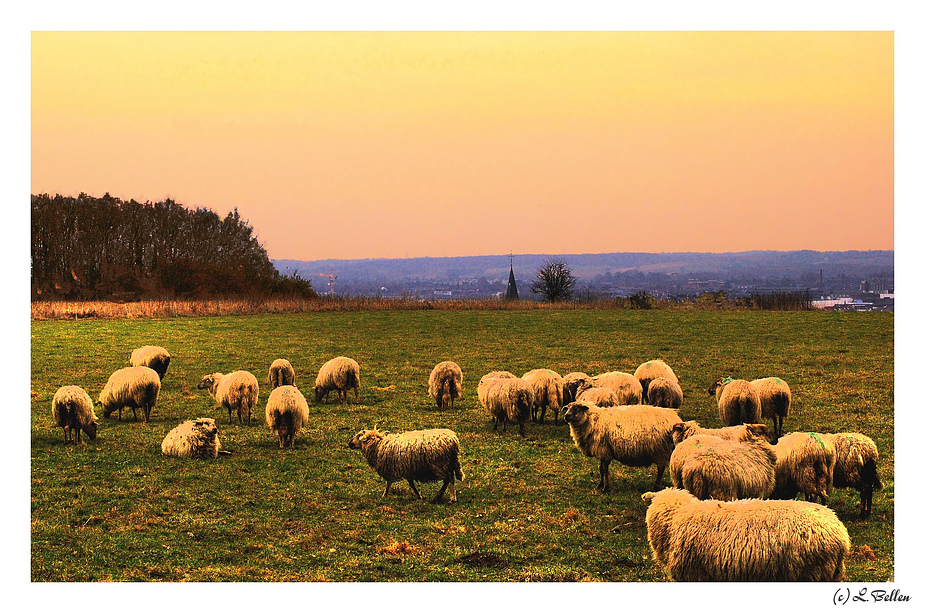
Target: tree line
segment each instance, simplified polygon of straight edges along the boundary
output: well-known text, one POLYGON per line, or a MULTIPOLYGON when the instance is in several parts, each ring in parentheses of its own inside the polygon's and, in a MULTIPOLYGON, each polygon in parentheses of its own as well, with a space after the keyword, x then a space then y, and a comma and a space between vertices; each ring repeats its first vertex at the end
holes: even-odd
POLYGON ((82 193, 75 197, 43 194, 31 196, 31 287, 33 299, 139 299, 149 297, 195 298, 292 295, 315 297, 310 280, 279 274, 248 223, 235 209, 223 217, 206 208, 188 208, 169 198, 158 202, 124 201, 107 193, 99 198, 82 193))

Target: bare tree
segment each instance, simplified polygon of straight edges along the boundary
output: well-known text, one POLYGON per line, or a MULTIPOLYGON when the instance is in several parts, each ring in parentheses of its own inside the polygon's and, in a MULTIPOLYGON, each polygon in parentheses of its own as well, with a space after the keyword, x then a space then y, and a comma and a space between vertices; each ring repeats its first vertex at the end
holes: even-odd
POLYGON ((546 260, 542 267, 536 272, 536 279, 529 284, 531 292, 542 295, 545 300, 552 302, 567 300, 572 296, 577 278, 573 276, 569 265, 566 261, 558 259, 546 260))

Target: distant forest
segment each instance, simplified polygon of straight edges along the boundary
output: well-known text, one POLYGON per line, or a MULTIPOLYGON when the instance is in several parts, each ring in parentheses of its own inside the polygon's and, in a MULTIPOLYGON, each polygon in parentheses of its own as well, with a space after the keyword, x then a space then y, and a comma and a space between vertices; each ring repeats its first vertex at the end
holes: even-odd
POLYGON ((158 202, 123 201, 108 194, 98 198, 82 193, 76 197, 37 195, 31 196, 31 299, 138 299, 144 297, 202 298, 206 297, 288 295, 315 296, 310 281, 301 279, 298 274, 283 276, 276 269, 246 220, 242 220, 236 208, 223 218, 211 210, 203 208, 190 209, 170 199, 158 202))

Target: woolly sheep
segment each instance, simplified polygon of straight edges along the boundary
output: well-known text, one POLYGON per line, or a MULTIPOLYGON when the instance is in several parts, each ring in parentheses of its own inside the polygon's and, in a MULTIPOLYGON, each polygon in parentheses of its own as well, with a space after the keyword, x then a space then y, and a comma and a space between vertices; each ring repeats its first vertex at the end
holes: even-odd
POLYGON ((198 418, 194 420, 188 420, 173 428, 164 438, 161 445, 162 453, 169 456, 192 459, 216 458, 221 448, 216 424, 213 418, 198 418))
POLYGON ((158 346, 143 346, 132 351, 130 359, 131 366, 146 366, 154 370, 162 381, 167 371, 171 358, 170 354, 165 348, 158 346))
POLYGON ((295 375, 294 370, 290 362, 282 357, 273 361, 268 372, 268 383, 271 389, 286 385, 295 385, 295 375))
POLYGON ((429 375, 428 386, 429 394, 436 402, 438 408, 442 409, 448 407, 453 408, 455 399, 460 397, 462 393, 462 384, 463 374, 459 365, 452 361, 442 361, 435 366, 429 375))
POLYGON ((591 377, 586 373, 578 371, 566 374, 563 378, 563 406, 575 401, 577 397, 578 388, 584 380, 590 381, 591 377))
POLYGON ((672 369, 662 359, 654 359, 645 362, 639 365, 633 374, 641 384, 642 390, 642 402, 650 404, 647 393, 650 382, 656 378, 663 377, 679 384, 678 378, 672 369))
POLYGON ((280 448, 293 447, 295 436, 306 422, 309 415, 309 409, 306 399, 296 387, 291 385, 284 385, 274 389, 268 399, 265 412, 266 422, 270 430, 278 435, 280 448))
POLYGON ((814 502, 817 495, 821 498, 821 504, 825 504, 832 487, 835 458, 834 444, 815 432, 794 432, 780 438, 774 448, 777 455, 775 498, 795 498, 798 493, 802 493, 807 501, 814 502))
POLYGON ((792 395, 788 382, 776 377, 768 377, 753 380, 750 382, 757 392, 759 397, 762 419, 770 419, 779 438, 783 433, 783 419, 788 416, 791 404, 792 395))
POLYGON ((611 389, 616 393, 618 401, 616 405, 638 405, 643 403, 643 389, 638 379, 633 375, 627 373, 616 371, 603 373, 590 378, 592 383, 595 387, 606 387, 611 389))
POLYGON ((654 463, 657 467, 656 488, 660 483, 663 473, 669 462, 673 448, 672 427, 681 421, 676 412, 670 409, 641 405, 601 408, 579 401, 566 405, 564 417, 569 426, 573 442, 584 455, 599 459, 600 480, 595 489, 602 494, 610 490, 609 464, 614 460, 626 465, 636 467, 647 467, 654 463))
POLYGON ((748 380, 726 378, 717 379, 708 389, 708 393, 716 397, 722 422, 728 426, 757 422, 760 411, 760 399, 756 390, 748 380))
POLYGON ((605 407, 622 406, 616 391, 608 387, 594 387, 590 379, 582 382, 578 389, 576 400, 595 405, 599 407, 605 407))
POLYGON ((534 400, 534 395, 532 386, 523 380, 515 376, 507 376, 506 371, 490 373, 481 378, 477 390, 478 399, 481 404, 488 412, 494 423, 493 431, 497 431, 497 425, 503 424, 505 433, 507 423, 518 424, 520 436, 525 436, 524 427, 531 414, 534 400), (501 375, 493 377, 488 375, 501 375))
POLYGON ((52 405, 52 412, 56 425, 63 428, 65 445, 73 439, 76 444, 82 444, 81 435, 82 429, 91 440, 95 440, 97 433, 98 421, 93 409, 93 401, 87 392, 79 386, 70 385, 60 387, 53 396, 52 405))
POLYGON ((137 421, 137 408, 143 408, 144 422, 148 423, 151 411, 157 401, 160 389, 160 378, 156 371, 148 367, 141 366, 123 368, 114 372, 109 378, 98 398, 98 402, 102 405, 104 418, 108 418, 115 410, 119 410, 119 418, 120 422, 123 406, 132 408, 134 420, 137 421))
POLYGON ((422 498, 414 482, 434 482, 442 480, 443 484, 434 501, 442 499, 445 491, 449 489, 451 503, 457 502, 455 481, 464 479, 459 460, 459 439, 453 431, 448 429, 417 430, 391 434, 374 428, 361 430, 349 441, 348 448, 360 449, 367 462, 387 482, 383 497, 387 496, 390 487, 393 482, 405 479, 418 499, 422 498))
POLYGON ((683 393, 681 387, 676 381, 663 377, 657 377, 650 382, 647 390, 648 404, 661 407, 668 408, 679 409, 683 401, 683 393))
POLYGON ((204 376, 198 385, 198 389, 206 389, 219 406, 228 410, 229 425, 232 419, 232 412, 236 410, 239 423, 243 423, 243 416, 246 412, 248 425, 251 424, 252 409, 258 404, 259 390, 258 382, 255 376, 249 372, 240 370, 225 374, 217 372, 204 376))
POLYGON ((730 440, 714 436, 696 435, 686 439, 674 448, 669 465, 669 470, 674 487, 682 487, 701 500, 712 499, 728 501, 747 498, 768 498, 774 490, 776 477, 775 468, 776 455, 770 444, 762 438, 750 438, 743 440, 730 440))
POLYGON ((557 372, 549 369, 535 369, 527 372, 521 378, 532 386, 534 394, 532 413, 532 420, 536 422, 539 413, 539 422, 544 422, 545 414, 548 408, 553 411, 555 424, 558 424, 559 411, 562 405, 563 389, 563 379, 557 372))
POLYGON ((705 435, 716 436, 730 440, 744 440, 748 438, 762 438, 773 444, 777 442, 777 438, 774 433, 767 425, 758 423, 754 424, 745 424, 714 429, 700 427, 697 421, 691 420, 677 423, 673 429, 673 438, 676 444, 691 436, 698 435, 705 435))
POLYGON ((872 498, 874 489, 879 490, 883 487, 877 471, 878 450, 874 441, 865 435, 854 432, 847 433, 823 434, 823 439, 833 444, 835 451, 835 463, 833 469, 833 477, 832 486, 836 488, 854 488, 860 492, 860 501, 861 517, 867 518, 872 510, 872 498))
POLYGON ((834 512, 820 505, 803 501, 741 500, 730 502, 711 500, 701 501, 685 490, 667 488, 656 493, 648 492, 641 496, 648 506, 646 514, 647 535, 654 559, 665 568, 670 579, 676 581, 841 581, 845 574, 845 561, 851 545, 847 530, 834 512))
POLYGON ((355 400, 358 400, 359 380, 359 365, 355 360, 344 356, 338 356, 326 362, 319 371, 315 383, 315 400, 320 403, 325 399, 331 390, 337 390, 340 403, 344 404, 347 399, 347 393, 352 388, 355 393, 355 400))

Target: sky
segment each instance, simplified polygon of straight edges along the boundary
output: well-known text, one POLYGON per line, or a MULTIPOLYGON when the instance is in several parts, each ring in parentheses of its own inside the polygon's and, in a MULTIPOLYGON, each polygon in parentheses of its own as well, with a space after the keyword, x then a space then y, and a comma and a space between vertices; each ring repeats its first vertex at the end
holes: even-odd
POLYGON ((273 259, 340 259, 540 253, 894 249, 894 32, 888 31, 319 31, 308 32, 36 31, 31 32, 31 193, 104 195, 152 202, 170 197, 189 207, 208 207, 222 215, 237 207, 273 259))

